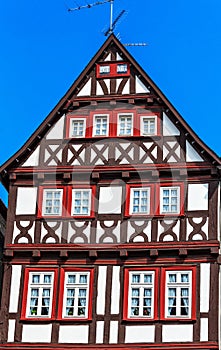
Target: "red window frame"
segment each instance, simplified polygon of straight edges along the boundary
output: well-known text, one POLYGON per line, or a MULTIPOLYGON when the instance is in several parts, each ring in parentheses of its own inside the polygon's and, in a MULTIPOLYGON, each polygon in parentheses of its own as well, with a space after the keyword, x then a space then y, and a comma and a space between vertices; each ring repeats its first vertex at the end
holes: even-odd
POLYGON ((65 267, 61 269, 60 278, 60 284, 59 297, 58 306, 59 304, 58 311, 58 320, 66 321, 69 322, 69 321, 73 322, 73 320, 80 322, 90 320, 92 319, 92 297, 93 293, 94 273, 94 269, 92 268, 74 268, 65 267), (70 317, 66 318, 62 316, 63 312, 64 302, 64 297, 65 277, 65 273, 68 272, 89 272, 90 274, 89 288, 88 301, 88 313, 87 317, 70 317))
POLYGON ((96 77, 99 78, 103 78, 103 79, 111 77, 116 77, 114 78, 121 77, 130 76, 130 64, 126 62, 122 61, 117 61, 119 62, 112 63, 108 62, 104 62, 96 65, 96 77), (117 67, 120 65, 126 65, 127 67, 127 72, 123 73, 117 72, 117 67), (102 67, 103 66, 109 66, 110 68, 110 72, 106 73, 100 73, 100 67, 102 67))
POLYGON ((52 268, 48 267, 50 268, 27 268, 25 269, 24 278, 24 285, 22 302, 21 315, 21 320, 36 321, 43 321, 54 320, 55 318, 56 297, 57 286, 58 282, 58 271, 56 268, 52 268), (45 316, 37 317, 28 317, 27 314, 27 308, 28 302, 27 297, 28 299, 29 280, 30 274, 32 272, 39 273, 43 272, 45 273, 50 272, 54 272, 53 287, 52 304, 50 317, 43 317, 45 316))
POLYGON ((92 125, 90 119, 90 117, 86 115, 80 115, 82 114, 77 115, 67 114, 66 117, 66 131, 65 136, 66 134, 66 139, 72 139, 76 140, 86 138, 88 138, 92 136, 92 125), (70 124, 72 119, 81 120, 79 119, 84 119, 85 121, 85 135, 81 137, 74 137, 70 136, 70 124))
POLYGON ((179 216, 184 215, 184 205, 185 201, 184 192, 184 183, 179 182, 177 183, 160 183, 157 185, 156 186, 156 198, 155 200, 156 204, 159 203, 156 206, 156 215, 161 216, 179 216), (180 209, 178 213, 167 212, 161 213, 161 198, 160 189, 163 187, 170 187, 168 188, 175 187, 179 187, 180 189, 180 196, 179 201, 180 209))
POLYGON ((140 216, 144 217, 149 216, 153 216, 154 214, 154 184, 146 183, 147 184, 144 183, 140 184, 126 184, 126 195, 125 212, 125 216, 130 217, 128 216, 135 217, 140 217, 140 216), (143 188, 148 188, 150 189, 150 193, 149 200, 150 200, 149 207, 149 213, 130 213, 131 199, 132 201, 131 194, 131 189, 136 188, 143 188))
POLYGON ((185 266, 187 267, 179 266, 172 266, 168 267, 162 268, 161 273, 161 281, 162 281, 160 289, 161 298, 160 307, 160 318, 161 320, 170 321, 180 320, 181 321, 187 321, 196 320, 196 266, 185 266), (166 312, 165 308, 166 302, 166 272, 168 271, 192 271, 192 280, 191 282, 192 286, 191 305, 190 304, 191 313, 190 317, 166 317, 166 312))
POLYGON ((66 216, 66 211, 67 193, 67 188, 63 186, 48 186, 44 185, 46 186, 39 186, 38 204, 38 208, 37 217, 40 218, 44 217, 45 218, 60 218, 66 216), (61 189, 63 190, 62 203, 62 208, 61 215, 45 215, 43 212, 43 198, 44 190, 51 190, 61 189))
POLYGON ((124 293, 123 314, 123 319, 127 321, 140 321, 145 322, 152 321, 157 319, 158 310, 157 309, 157 299, 159 276, 159 268, 155 267, 151 268, 152 267, 145 268, 147 267, 137 267, 135 268, 125 268, 124 283, 124 293), (130 317, 128 316, 129 306, 129 299, 128 301, 129 295, 129 273, 134 271, 144 271, 148 272, 150 271, 154 271, 155 275, 154 282, 154 289, 153 296, 154 294, 153 311, 153 317, 147 318, 149 317, 139 317, 141 316, 135 317, 130 317))
POLYGON ((68 209, 67 207, 68 212, 68 216, 72 217, 73 218, 93 218, 95 215, 95 202, 96 190, 96 186, 94 185, 85 185, 81 184, 83 185, 72 186, 68 186, 68 199, 69 197, 68 205, 68 209), (72 190, 74 189, 78 189, 87 190, 91 189, 91 202, 90 215, 72 215, 72 190))
POLYGON ((160 113, 156 113, 148 111, 147 112, 141 113, 137 113, 135 120, 134 131, 134 136, 151 137, 158 136, 161 134, 160 129, 160 113), (154 134, 142 135, 141 130, 142 122, 142 118, 146 118, 145 117, 149 118, 154 117, 156 117, 156 131, 154 134))

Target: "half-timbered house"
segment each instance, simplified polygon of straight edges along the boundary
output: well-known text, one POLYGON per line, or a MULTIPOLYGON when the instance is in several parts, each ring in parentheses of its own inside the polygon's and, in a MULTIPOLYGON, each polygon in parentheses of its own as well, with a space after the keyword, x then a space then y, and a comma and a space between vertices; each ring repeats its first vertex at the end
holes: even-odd
POLYGON ((64 350, 71 349, 164 349, 218 349, 218 271, 219 239, 218 215, 220 158, 203 143, 156 85, 113 34, 108 38, 64 96, 21 149, 0 168, 2 182, 9 192, 9 202, 4 257, 4 273, 2 307, 1 349, 60 349, 64 350))

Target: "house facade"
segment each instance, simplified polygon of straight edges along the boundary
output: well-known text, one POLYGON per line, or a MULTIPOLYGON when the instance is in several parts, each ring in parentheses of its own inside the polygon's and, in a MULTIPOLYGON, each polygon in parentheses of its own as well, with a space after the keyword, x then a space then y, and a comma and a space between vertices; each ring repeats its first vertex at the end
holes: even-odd
POLYGON ((192 349, 218 349, 219 207, 219 170, 221 162, 218 156, 200 140, 156 85, 112 33, 57 105, 21 149, 0 168, 2 182, 9 192, 9 203, 4 255, 4 273, 1 315, 2 325, 0 331, 1 349, 84 349, 156 349, 192 349))

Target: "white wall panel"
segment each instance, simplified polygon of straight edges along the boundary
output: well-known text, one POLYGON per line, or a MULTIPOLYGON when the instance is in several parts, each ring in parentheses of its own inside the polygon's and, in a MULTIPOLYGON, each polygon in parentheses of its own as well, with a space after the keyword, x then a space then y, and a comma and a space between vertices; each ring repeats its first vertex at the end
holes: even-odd
POLYGON ((163 325, 162 328, 162 341, 165 342, 189 342, 193 341, 193 325, 163 325))
POLYGON ((46 136, 46 139, 63 139, 64 135, 64 121, 65 115, 63 115, 55 124, 49 131, 46 136))
POLYGON ((40 146, 38 146, 35 150, 23 164, 22 167, 34 166, 38 166, 39 164, 39 156, 40 146))
POLYGON ((7 342, 14 342, 15 325, 16 320, 12 319, 14 320, 9 320, 8 323, 8 337, 7 342))
POLYGON ((41 325, 37 324, 31 325, 24 324, 23 326, 22 337, 22 342, 41 343, 47 342, 46 343, 52 342, 51 341, 51 336, 52 328, 52 324, 47 324, 41 325))
POLYGON ((104 331, 104 321, 97 321, 96 326, 96 343, 101 344, 103 343, 104 331))
POLYGON ((97 314, 102 315, 104 315, 105 311, 105 302, 106 286, 106 282, 107 266, 99 266, 98 271, 98 275, 97 294, 97 314))
POLYGON ((106 187, 100 187, 99 202, 98 213, 104 213, 102 214, 109 213, 107 214, 121 213, 122 193, 122 187, 120 186, 110 186, 106 187))
POLYGON ((111 301, 111 314, 118 314, 119 312, 120 291, 120 266, 113 266, 112 282, 111 301))
POLYGON ((203 160, 203 159, 191 145, 187 140, 186 142, 186 161, 189 162, 199 162, 197 161, 202 162, 203 160))
POLYGON ((152 343, 154 342, 155 334, 155 326, 152 325, 148 326, 141 326, 137 325, 139 326, 126 326, 125 333, 125 343, 139 343, 148 342, 152 343))
POLYGON ((18 187, 17 192, 16 212, 16 215, 33 215, 36 213, 37 195, 37 188, 35 187, 18 187))
POLYGON ((210 282, 210 264, 206 263, 202 263, 200 266, 200 312, 205 312, 205 313, 209 311, 209 300, 210 282))
POLYGON ((163 115, 163 136, 176 136, 180 135, 180 132, 177 128, 171 121, 164 112, 163 115))
POLYGON ((208 341, 208 319, 206 318, 201 318, 200 321, 200 341, 208 341))
POLYGON ((77 326, 71 325, 60 326, 59 331, 59 343, 88 343, 89 327, 88 325, 75 325, 77 326))
POLYGON ((110 321, 110 328, 109 343, 112 344, 117 344, 118 342, 118 321, 110 321))
POLYGON ((18 302, 20 286, 21 272, 21 265, 12 265, 12 272, 11 279, 10 294, 9 311, 10 313, 14 313, 18 312, 18 302))
POLYGON ((188 187, 188 210, 192 211, 195 210, 208 210, 208 184, 189 184, 188 187))

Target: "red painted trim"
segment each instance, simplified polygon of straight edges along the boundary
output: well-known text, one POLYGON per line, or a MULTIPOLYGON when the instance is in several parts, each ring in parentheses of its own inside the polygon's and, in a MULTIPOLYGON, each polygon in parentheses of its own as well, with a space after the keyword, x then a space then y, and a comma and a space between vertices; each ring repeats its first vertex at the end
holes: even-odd
POLYGON ((112 111, 108 110, 103 110, 98 109, 98 110, 90 112, 91 130, 91 137, 96 138, 105 138, 110 137, 110 127, 112 123, 112 111), (100 116, 98 115, 103 116, 107 116, 108 130, 108 134, 106 135, 94 135, 94 131, 93 128, 95 128, 95 122, 94 124, 95 116, 100 116))
POLYGON ((75 139, 81 139, 88 138, 92 137, 92 130, 91 124, 92 126, 89 116, 83 115, 79 115, 67 114, 66 117, 66 132, 65 137, 68 139, 72 138, 75 139), (70 134, 70 123, 71 119, 76 119, 76 120, 80 119, 84 119, 85 121, 85 136, 79 137, 71 137, 70 134))
POLYGON ((175 321, 177 320, 185 322, 186 321, 192 321, 196 320, 196 266, 169 266, 171 267, 162 268, 161 277, 161 282, 160 293, 161 297, 160 304, 160 316, 161 320, 170 321, 175 321), (192 286, 191 307, 191 317, 187 318, 175 317, 166 317, 165 312, 166 312, 165 308, 166 300, 165 301, 166 295, 166 272, 169 271, 192 271, 192 286))
POLYGON ((168 216, 170 217, 184 215, 184 205, 185 201, 184 190, 184 183, 178 182, 166 182, 164 183, 160 183, 155 189, 155 201, 156 205, 155 212, 157 216, 168 216), (179 187, 180 189, 180 211, 177 213, 161 213, 160 210, 160 205, 161 201, 160 190, 161 187, 179 187))
POLYGON ((66 216, 66 212, 67 194, 67 188, 64 186, 56 185, 58 186, 54 186, 48 185, 50 186, 39 186, 38 199, 38 207, 37 218, 54 218, 59 219, 65 216, 66 216), (58 216, 52 215, 45 215, 42 213, 43 201, 43 196, 44 190, 48 190, 46 189, 61 189, 63 190, 62 195, 62 210, 61 215, 56 215, 58 216))
POLYGON ((89 219, 94 217, 95 215, 95 202, 96 190, 96 186, 94 185, 87 185, 81 184, 83 185, 70 186, 69 185, 67 189, 68 193, 68 197, 67 210, 68 216, 75 218, 80 218, 89 219), (72 190, 74 189, 83 189, 81 190, 91 189, 91 202, 90 215, 73 215, 71 214, 72 204, 72 190))
POLYGON ((157 267, 150 268, 142 267, 136 267, 134 268, 125 268, 124 275, 124 292, 123 313, 123 318, 124 320, 134 322, 132 321, 146 322, 156 320, 158 319, 157 310, 157 292, 159 280, 159 268, 157 267), (154 295, 153 314, 153 318, 149 318, 145 317, 144 318, 138 317, 129 317, 128 314, 128 307, 129 301, 128 303, 129 289, 129 273, 132 271, 154 271, 155 273, 154 286, 154 295))
POLYGON ((149 217, 154 215, 154 192, 155 186, 154 184, 146 183, 143 183, 139 184, 126 184, 126 195, 125 212, 125 216, 130 217, 128 216, 135 217, 149 217), (140 213, 138 214, 130 213, 130 209, 131 197, 131 189, 136 188, 136 187, 140 188, 144 187, 145 188, 149 188, 150 190, 150 198, 149 196, 150 201, 149 206, 150 210, 149 214, 145 214, 140 213))
POLYGON ((58 282, 58 270, 55 268, 50 268, 45 267, 47 268, 25 268, 24 277, 24 286, 22 303, 21 314, 21 320, 36 321, 49 321, 55 319, 55 310, 56 302, 55 304, 56 293, 58 282), (28 317, 26 316, 27 308, 27 302, 28 290, 29 282, 30 272, 54 272, 53 291, 52 303, 51 316, 49 317, 43 317, 45 316, 33 318, 35 317, 28 317))
POLYGON ((96 77, 99 78, 105 79, 106 78, 110 78, 116 77, 114 78, 130 76, 130 67, 129 63, 122 61, 117 61, 119 62, 112 63, 108 62, 104 62, 96 65, 96 77), (117 66, 120 65, 127 65, 127 72, 123 73, 118 73, 117 70, 117 66), (100 67, 104 66, 109 66, 110 68, 110 72, 106 74, 105 73, 101 74, 100 71, 100 67))
POLYGON ((160 136, 161 134, 161 121, 160 114, 159 112, 149 111, 147 110, 146 112, 142 113, 137 113, 136 120, 137 120, 136 125, 137 123, 137 130, 134 130, 134 136, 149 137, 160 136), (156 132, 155 134, 145 135, 141 135, 141 123, 142 117, 156 117, 156 132))
POLYGON ((92 295, 94 279, 94 269, 92 268, 81 268, 76 267, 72 268, 68 267, 61 268, 60 281, 59 299, 58 306, 58 315, 57 319, 59 320, 66 321, 72 321, 73 323, 73 320, 80 321, 84 321, 91 320, 92 318, 92 295), (84 318, 82 317, 67 317, 69 318, 62 317, 64 294, 65 273, 66 272, 76 272, 89 272, 90 274, 89 290, 88 299, 88 316, 84 318))

